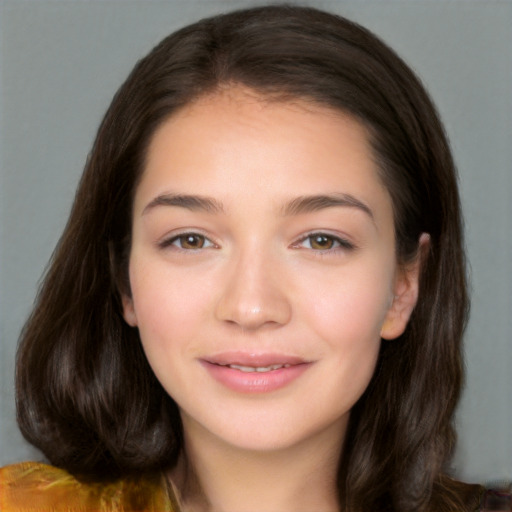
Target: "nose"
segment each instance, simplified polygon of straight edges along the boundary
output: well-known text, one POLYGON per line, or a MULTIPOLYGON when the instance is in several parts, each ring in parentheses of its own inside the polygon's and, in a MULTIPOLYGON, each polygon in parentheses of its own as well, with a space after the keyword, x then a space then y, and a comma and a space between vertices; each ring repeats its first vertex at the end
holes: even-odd
POLYGON ((265 327, 276 327, 288 323, 291 317, 292 310, 284 277, 277 264, 268 257, 261 253, 252 252, 244 256, 240 256, 231 266, 228 277, 223 287, 221 295, 217 303, 215 313, 218 320, 239 326, 244 330, 255 330, 265 327))

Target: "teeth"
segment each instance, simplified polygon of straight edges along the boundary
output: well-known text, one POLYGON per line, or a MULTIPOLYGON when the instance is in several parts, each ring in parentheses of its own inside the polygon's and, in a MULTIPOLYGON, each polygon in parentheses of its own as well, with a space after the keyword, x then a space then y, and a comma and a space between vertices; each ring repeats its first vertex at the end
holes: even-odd
POLYGON ((248 373, 255 372, 266 372, 276 370, 282 368, 287 368, 291 365, 287 364, 276 364, 265 367, 255 367, 245 366, 233 364, 229 364, 228 367, 234 369, 244 372, 248 373))

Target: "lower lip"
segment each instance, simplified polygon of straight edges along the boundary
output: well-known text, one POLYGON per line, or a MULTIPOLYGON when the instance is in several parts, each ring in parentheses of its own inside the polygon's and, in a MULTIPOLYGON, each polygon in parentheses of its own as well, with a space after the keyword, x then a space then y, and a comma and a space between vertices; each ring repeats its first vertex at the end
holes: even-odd
POLYGON ((266 393, 277 390, 286 386, 295 380, 307 370, 312 363, 304 363, 292 365, 288 367, 266 372, 243 372, 238 370, 208 362, 208 361, 200 361, 213 378, 225 386, 235 391, 243 393, 266 393))

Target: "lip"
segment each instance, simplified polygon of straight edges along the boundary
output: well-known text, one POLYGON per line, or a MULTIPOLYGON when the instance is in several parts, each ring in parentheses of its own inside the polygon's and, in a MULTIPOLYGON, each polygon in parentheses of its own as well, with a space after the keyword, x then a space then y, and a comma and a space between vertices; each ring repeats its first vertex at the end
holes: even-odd
POLYGON ((237 352, 225 352, 208 357, 203 359, 206 361, 214 364, 221 365, 235 364, 243 366, 264 367, 276 364, 298 365, 299 364, 306 363, 307 361, 297 356, 278 353, 252 353, 236 351, 237 352))
POLYGON ((216 381, 230 389, 242 393, 268 393, 282 388, 290 384, 304 373, 313 363, 296 356, 274 353, 259 353, 226 352, 200 360, 201 364, 216 381), (238 369, 231 368, 227 365, 255 367, 270 367, 276 365, 287 365, 281 368, 263 372, 245 372, 238 369))

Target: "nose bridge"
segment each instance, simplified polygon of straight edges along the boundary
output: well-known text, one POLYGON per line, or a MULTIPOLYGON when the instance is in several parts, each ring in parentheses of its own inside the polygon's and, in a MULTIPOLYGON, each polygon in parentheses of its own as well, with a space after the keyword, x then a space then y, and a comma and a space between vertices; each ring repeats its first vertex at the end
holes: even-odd
POLYGON ((288 322, 291 316, 291 307, 284 280, 277 257, 270 251, 264 250, 260 247, 251 249, 239 250, 230 263, 231 267, 220 298, 217 305, 216 315, 219 320, 226 321, 238 325, 244 329, 257 329, 265 325, 282 325, 288 322))

